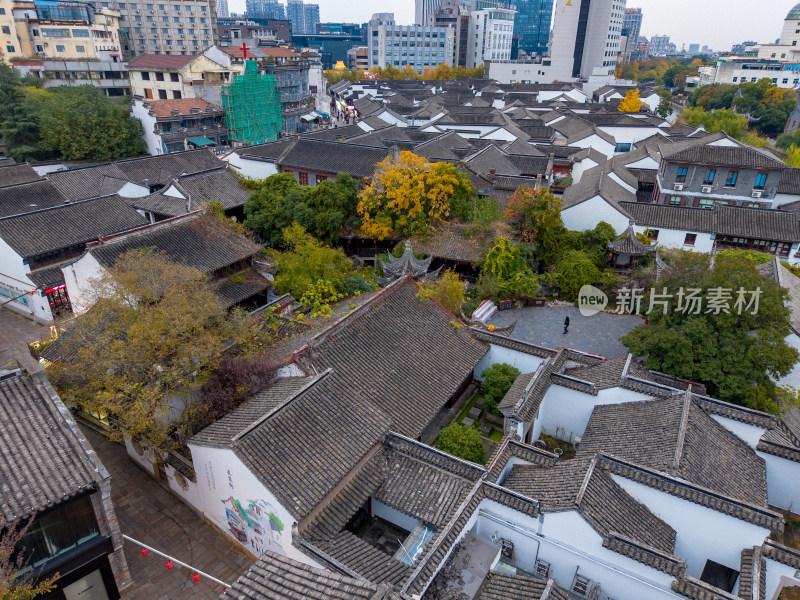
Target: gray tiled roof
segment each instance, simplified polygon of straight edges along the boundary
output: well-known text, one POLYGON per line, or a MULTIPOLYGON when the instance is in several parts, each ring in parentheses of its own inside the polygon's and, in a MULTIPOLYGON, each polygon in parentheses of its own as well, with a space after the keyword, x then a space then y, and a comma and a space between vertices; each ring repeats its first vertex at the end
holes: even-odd
POLYGON ((261 422, 240 434, 233 447, 235 453, 249 469, 278 499, 281 504, 299 520, 308 514, 353 468, 384 435, 389 427, 389 420, 373 406, 354 399, 347 386, 342 384, 340 376, 322 374, 313 385, 279 407, 261 422))
POLYGON ((207 149, 198 149, 171 153, 162 155, 123 160, 113 163, 125 176, 128 181, 142 186, 147 179, 151 186, 168 184, 171 180, 184 174, 191 174, 215 168, 220 166, 220 160, 214 153, 207 149))
POLYGON ((180 187, 191 199, 194 205, 200 206, 207 202, 215 201, 220 203, 226 211, 243 206, 250 196, 250 191, 242 188, 232 169, 218 168, 178 178, 177 182, 180 187))
POLYGON ((386 158, 390 153, 386 147, 364 146, 356 144, 348 144, 345 148, 341 142, 301 138, 282 157, 279 164, 281 170, 292 171, 320 172, 335 175, 340 172, 345 172, 355 177, 368 177, 372 175, 377 164, 386 158))
POLYGON ((489 347, 472 338, 465 328, 458 329, 451 324, 452 316, 433 302, 421 301, 417 296, 417 285, 407 279, 399 281, 383 290, 379 295, 346 318, 349 322, 329 333, 323 333, 312 345, 311 358, 317 369, 333 368, 339 384, 354 401, 373 408, 390 417, 393 431, 416 438, 472 371, 489 347))
POLYGON ((0 237, 22 257, 28 257, 92 241, 101 237, 147 224, 145 218, 118 196, 110 196, 60 206, 22 215, 0 219, 0 237))
POLYGON ((417 237, 412 240, 412 245, 416 252, 451 261, 462 261, 476 264, 481 261, 485 253, 479 242, 474 237, 469 239, 464 235, 470 225, 458 223, 452 223, 423 237, 417 237))
POLYGON ((316 380, 312 377, 280 378, 223 418, 208 426, 191 438, 188 443, 192 445, 205 446, 217 448, 228 448, 233 446, 236 437, 280 405, 288 401, 304 388, 316 380))
POLYGON ((319 545, 319 549, 337 561, 343 564, 362 577, 373 582, 386 582, 393 585, 399 585, 407 581, 412 571, 409 566, 345 530, 340 533, 330 540, 319 545))
POLYGON ((37 383, 25 374, 18 374, 0 380, 0 421, 3 430, 0 439, 0 528, 20 519, 24 519, 36 512, 50 508, 75 496, 95 489, 101 479, 102 465, 88 452, 92 449, 82 446, 74 431, 77 426, 49 383, 37 383))
POLYGON ((717 146, 700 143, 684 149, 678 149, 673 152, 665 153, 663 157, 665 161, 717 166, 761 168, 777 170, 783 170, 788 169, 787 165, 765 151, 744 145, 730 146, 717 146))
POLYGON ((23 184, 41 180, 43 178, 27 163, 16 164, 12 163, 8 165, 0 165, 0 188, 15 185, 23 184))
POLYGON ((286 137, 274 142, 250 146, 237 149, 236 153, 243 157, 259 159, 267 161, 274 161, 278 159, 284 151, 294 143, 296 139, 295 137, 286 137))
POLYGON ((595 407, 581 442, 581 454, 605 452, 618 458, 673 475, 715 491, 728 497, 762 507, 767 503, 765 462, 751 448, 709 416, 689 394, 677 394, 670 397, 648 401, 595 407))
POLYGON ((54 207, 64 204, 67 200, 49 181, 35 181, 37 182, 9 186, 0 188, 0 217, 4 217, 26 213, 36 210, 54 207))
POLYGON ((91 254, 104 266, 112 266, 121 255, 129 251, 138 249, 155 248, 175 262, 196 268, 205 274, 209 274, 253 256, 262 249, 232 227, 220 222, 213 215, 201 215, 196 213, 182 218, 158 223, 133 232, 114 237, 90 249, 91 254))
POLYGON ((571 208, 599 195, 624 215, 628 215, 628 206, 636 200, 635 192, 631 192, 606 174, 604 165, 598 165, 585 172, 578 183, 568 187, 563 193, 563 209, 571 208))
POLYGON ((492 571, 487 578, 485 585, 478 600, 567 600, 568 596, 566 592, 557 586, 553 580, 540 579, 524 575, 511 575, 492 571))
POLYGON ((714 233, 722 235, 749 237, 770 240, 791 242, 800 241, 800 223, 795 214, 779 210, 747 208, 716 205, 712 208, 704 209, 631 202, 621 202, 620 207, 635 220, 637 224, 652 227, 714 233))
POLYGON ((220 600, 313 600, 378 600, 387 596, 387 586, 380 587, 372 583, 343 575, 324 569, 314 567, 268 550, 220 596, 220 600))
POLYGON ((80 200, 103 195, 116 194, 128 181, 126 175, 112 163, 87 167, 83 167, 50 173, 47 177, 51 184, 61 192, 63 196, 71 201, 80 200))
POLYGON ((781 179, 777 187, 777 193, 781 194, 800 195, 800 169, 796 168, 788 168, 781 174, 781 179))

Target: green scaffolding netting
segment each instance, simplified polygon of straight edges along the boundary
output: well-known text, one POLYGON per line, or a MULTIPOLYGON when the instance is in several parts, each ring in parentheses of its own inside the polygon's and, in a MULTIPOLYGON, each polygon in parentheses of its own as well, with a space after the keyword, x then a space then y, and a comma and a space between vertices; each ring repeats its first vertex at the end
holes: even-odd
POLYGON ((257 144, 276 140, 283 124, 281 97, 276 87, 274 74, 259 74, 256 61, 246 60, 244 75, 235 76, 233 82, 222 89, 222 100, 226 125, 229 131, 229 139, 248 144, 257 144))

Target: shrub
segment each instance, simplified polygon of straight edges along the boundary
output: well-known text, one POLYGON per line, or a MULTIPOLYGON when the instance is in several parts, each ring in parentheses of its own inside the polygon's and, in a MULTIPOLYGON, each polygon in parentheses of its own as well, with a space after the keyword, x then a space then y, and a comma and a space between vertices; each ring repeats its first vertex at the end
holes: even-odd
POLYGON ((451 270, 448 270, 440 276, 438 280, 434 282, 423 282, 420 286, 418 297, 422 300, 433 300, 455 315, 459 315, 461 306, 464 301, 465 294, 463 284, 456 273, 451 270))
POLYGON ((459 423, 454 423, 440 431, 437 444, 439 449, 452 455, 481 465, 485 463, 485 456, 484 445, 479 430, 473 426, 465 426, 459 423))
POLYGON ((501 415, 497 407, 521 372, 518 369, 506 363, 495 363, 483 372, 484 379, 482 384, 484 399, 484 407, 495 415, 501 415))
POLYGON ((377 289, 377 285, 372 281, 358 275, 352 275, 345 278, 342 291, 346 297, 353 296, 373 291, 377 289))

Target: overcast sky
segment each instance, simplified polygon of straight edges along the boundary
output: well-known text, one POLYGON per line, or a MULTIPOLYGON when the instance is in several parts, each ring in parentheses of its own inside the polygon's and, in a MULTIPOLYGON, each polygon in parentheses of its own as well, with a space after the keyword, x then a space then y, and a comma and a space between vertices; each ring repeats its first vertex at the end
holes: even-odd
MULTIPOLYGON (((641 7, 643 11, 642 35, 668 34, 680 49, 682 44, 698 43, 702 45, 708 45, 714 49, 729 50, 733 44, 749 40, 760 42, 771 42, 779 37, 784 19, 789 10, 800 0, 628 0, 628 7, 641 7)), ((362 23, 368 21, 374 12, 394 12, 397 22, 401 24, 411 24, 414 18, 414 0, 316 0, 320 7, 321 21, 362 23)), ((231 11, 244 12, 244 0, 229 0, 231 11)))

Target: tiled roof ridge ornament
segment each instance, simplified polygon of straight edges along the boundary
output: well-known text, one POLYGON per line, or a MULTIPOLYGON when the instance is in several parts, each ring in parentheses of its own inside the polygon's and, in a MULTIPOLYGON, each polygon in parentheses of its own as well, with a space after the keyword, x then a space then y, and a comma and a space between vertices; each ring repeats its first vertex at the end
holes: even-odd
POLYGON ((384 274, 384 278, 378 278, 379 284, 383 287, 396 280, 409 274, 416 280, 431 280, 437 278, 441 268, 429 273, 428 271, 432 261, 432 257, 422 260, 416 259, 413 252, 412 245, 410 240, 406 240, 404 253, 400 258, 396 258, 389 254, 389 261, 380 260, 384 274))

